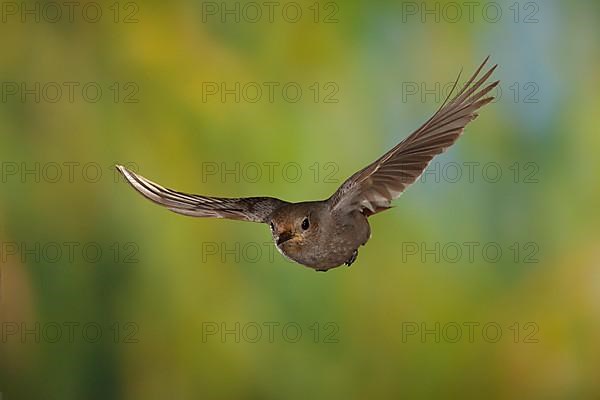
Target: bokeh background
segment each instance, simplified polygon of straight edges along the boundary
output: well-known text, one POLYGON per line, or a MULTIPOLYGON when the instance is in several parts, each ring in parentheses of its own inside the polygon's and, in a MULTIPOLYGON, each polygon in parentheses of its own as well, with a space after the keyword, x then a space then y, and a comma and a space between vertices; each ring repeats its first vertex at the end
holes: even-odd
POLYGON ((263 2, 157 2, 77 3, 71 15, 62 2, 3 2, 1 30, 0 189, 1 286, 0 389, 2 399, 85 399, 471 398, 598 398, 600 346, 599 111, 600 7, 595 1, 475 2, 473 10, 461 2, 277 2, 271 18, 263 2), (373 236, 354 265, 322 274, 286 261, 270 246, 267 225, 177 216, 142 199, 114 174, 113 164, 122 163, 156 181, 184 191, 223 196, 271 195, 292 201, 327 198, 345 178, 386 151, 431 115, 461 68, 468 76, 489 53, 499 66, 495 76, 502 81, 498 99, 484 110, 455 146, 431 165, 425 180, 412 186, 390 211, 371 218, 373 236), (236 87, 240 99, 209 90, 236 87), (275 82, 271 101, 264 82, 275 82), (299 101, 291 101, 297 86, 303 91, 299 101), (471 257, 466 243, 476 243, 471 257), (256 85, 264 90, 256 102, 256 85))

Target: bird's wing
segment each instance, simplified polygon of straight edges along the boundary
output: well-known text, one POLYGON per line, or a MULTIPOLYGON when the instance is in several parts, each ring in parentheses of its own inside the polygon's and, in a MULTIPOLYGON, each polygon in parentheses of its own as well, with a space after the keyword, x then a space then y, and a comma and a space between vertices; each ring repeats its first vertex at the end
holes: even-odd
POLYGON ((200 217, 211 217, 258 222, 268 222, 268 218, 274 210, 288 203, 279 199, 267 197, 229 198, 209 197, 175 191, 161 186, 141 176, 136 174, 122 166, 118 165, 116 167, 132 187, 144 197, 177 213, 189 216, 200 217))
POLYGON ((465 126, 477 117, 477 110, 491 101, 494 97, 484 97, 497 85, 499 80, 485 86, 486 82, 498 65, 493 66, 479 79, 479 75, 489 58, 488 57, 454 98, 448 101, 457 85, 460 74, 446 100, 433 116, 409 136, 381 157, 346 180, 328 201, 332 210, 359 210, 367 216, 389 208, 392 200, 398 197, 407 187, 418 179, 433 157, 441 153, 454 143, 464 130, 465 126))

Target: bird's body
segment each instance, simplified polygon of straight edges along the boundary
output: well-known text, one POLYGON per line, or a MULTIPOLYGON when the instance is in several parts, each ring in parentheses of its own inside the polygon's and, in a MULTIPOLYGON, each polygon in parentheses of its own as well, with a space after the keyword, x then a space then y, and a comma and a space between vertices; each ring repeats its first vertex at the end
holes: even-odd
POLYGON ((271 216, 273 237, 278 250, 287 257, 301 264, 323 271, 346 263, 351 265, 353 256, 360 245, 364 245, 370 237, 370 228, 366 216, 357 211, 343 212, 333 212, 329 200, 311 202, 293 203, 285 205, 275 210, 271 216), (308 221, 308 229, 303 229, 302 222, 308 221))
POLYGON ((116 166, 131 185, 145 197, 175 212, 189 216, 225 218, 270 224, 274 242, 280 252, 290 259, 319 271, 325 271, 343 264, 351 265, 356 259, 359 247, 367 242, 371 234, 368 217, 391 207, 391 201, 397 197, 420 176, 434 156, 442 152, 455 142, 469 122, 476 118, 478 109, 491 101, 494 97, 485 97, 499 82, 484 85, 496 67, 492 67, 481 79, 476 80, 487 59, 452 100, 448 101, 450 97, 426 123, 381 157, 347 179, 328 200, 292 203, 270 197, 222 198, 188 194, 165 188, 120 166, 116 166))

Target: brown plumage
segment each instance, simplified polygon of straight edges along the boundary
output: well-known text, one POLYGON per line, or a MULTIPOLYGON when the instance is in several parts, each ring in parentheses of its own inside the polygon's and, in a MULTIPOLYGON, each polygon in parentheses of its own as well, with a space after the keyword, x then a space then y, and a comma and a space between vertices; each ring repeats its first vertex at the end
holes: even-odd
POLYGON ((214 217, 265 223, 270 224, 274 241, 281 253, 295 261, 320 271, 325 271, 343 264, 350 265, 356 259, 358 247, 365 244, 371 235, 367 217, 390 208, 392 200, 400 196, 407 186, 415 182, 435 156, 443 152, 456 141, 463 132, 466 125, 477 117, 477 110, 494 99, 490 96, 486 97, 499 81, 485 85, 497 66, 492 67, 479 78, 480 73, 488 61, 488 57, 456 95, 450 98, 458 83, 459 75, 449 96, 435 114, 413 133, 375 161, 348 178, 329 199, 321 201, 290 203, 272 197, 226 198, 210 197, 183 193, 163 187, 118 165, 117 167, 134 189, 150 200, 180 214, 199 217, 214 217))

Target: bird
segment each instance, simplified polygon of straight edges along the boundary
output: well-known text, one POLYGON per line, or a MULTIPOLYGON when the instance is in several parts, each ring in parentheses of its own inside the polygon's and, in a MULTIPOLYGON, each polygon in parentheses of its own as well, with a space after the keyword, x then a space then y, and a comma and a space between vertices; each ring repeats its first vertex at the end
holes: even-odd
POLYGON ((495 98, 489 93, 499 84, 498 80, 488 83, 490 77, 496 68, 497 63, 480 75, 489 60, 489 55, 471 77, 454 96, 462 71, 458 75, 450 92, 436 112, 421 126, 376 160, 352 175, 326 200, 291 203, 274 197, 222 198, 185 193, 164 187, 137 174, 120 165, 115 166, 130 185, 144 197, 176 213, 194 217, 213 217, 269 224, 274 244, 281 254, 297 263, 322 272, 344 265, 350 266, 356 261, 359 247, 365 245, 372 235, 368 218, 392 207, 391 202, 402 194, 406 188, 418 179, 434 157, 453 145, 462 134, 466 126, 478 116, 477 111, 495 98))

